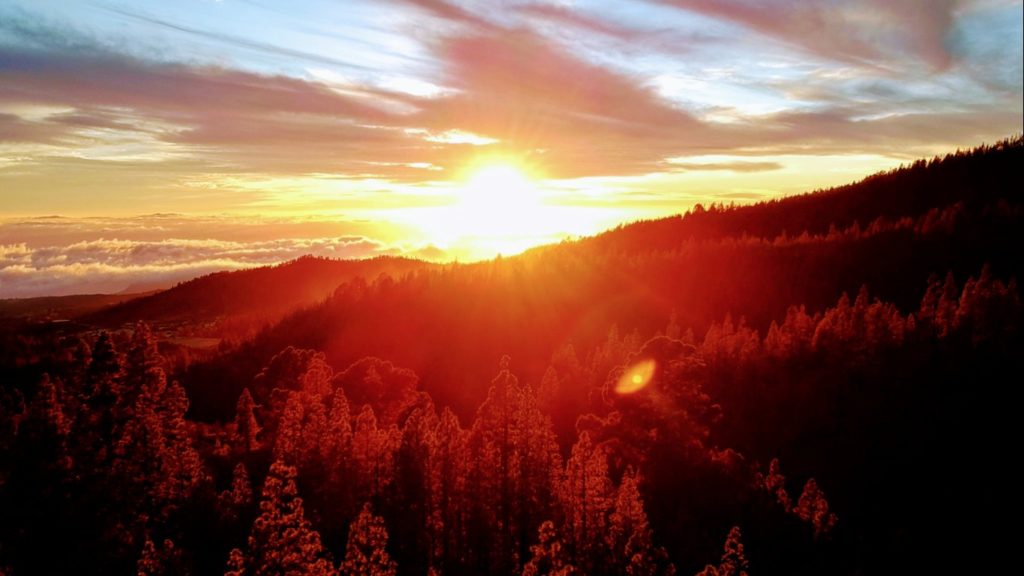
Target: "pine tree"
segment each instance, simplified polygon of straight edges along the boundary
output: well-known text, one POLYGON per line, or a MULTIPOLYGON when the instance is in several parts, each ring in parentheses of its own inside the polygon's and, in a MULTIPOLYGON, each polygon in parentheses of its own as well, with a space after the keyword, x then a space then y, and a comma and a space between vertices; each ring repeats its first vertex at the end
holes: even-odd
POLYGON ((656 568, 653 556, 653 545, 651 539, 651 532, 638 488, 638 479, 635 473, 626 472, 616 494, 615 503, 609 519, 609 525, 606 537, 611 556, 612 574, 651 575, 655 573, 656 568))
POLYGON ((574 563, 583 573, 593 574, 598 566, 602 565, 607 559, 607 549, 603 540, 607 529, 607 514, 611 507, 611 483, 608 476, 606 459, 602 449, 593 445, 587 432, 582 432, 573 448, 571 457, 566 464, 565 477, 559 494, 563 513, 566 538, 574 563))
POLYGON ((80 337, 75 344, 66 372, 65 381, 68 394, 68 404, 73 408, 72 413, 77 414, 88 407, 83 406, 87 400, 88 378, 88 371, 92 353, 92 349, 87 340, 80 337))
POLYGON ((954 329, 960 300, 960 292, 957 288, 956 282, 952 272, 948 272, 940 296, 936 304, 933 322, 937 336, 944 338, 950 335, 954 329))
POLYGON ((230 551, 226 569, 224 576, 245 576, 246 572, 245 568, 246 562, 244 554, 237 548, 235 548, 230 551))
POLYGON ((259 448, 258 436, 260 432, 260 427, 254 413, 256 405, 248 388, 244 388, 236 404, 235 426, 232 435, 232 440, 238 450, 244 453, 249 453, 259 448))
POLYGON ((354 475, 355 492, 359 500, 369 501, 381 495, 384 489, 393 479, 394 454, 400 437, 396 428, 379 429, 373 409, 369 405, 365 405, 356 419, 352 440, 351 458, 354 475))
POLYGON ((324 435, 320 442, 322 458, 326 464, 331 482, 338 481, 345 476, 343 469, 350 456, 352 439, 352 425, 349 404, 342 388, 336 388, 331 396, 330 407, 324 431, 324 435))
POLYGON ((516 490, 512 504, 513 510, 513 529, 518 530, 515 535, 517 556, 522 560, 529 554, 528 543, 536 526, 545 518, 551 517, 555 512, 555 494, 562 469, 561 457, 550 418, 541 412, 538 400, 532 388, 527 385, 522 387, 513 414, 516 443, 512 446, 516 453, 515 485, 516 490))
POLYGON ((557 372, 553 366, 549 366, 543 376, 538 391, 538 401, 543 410, 548 414, 553 414, 558 410, 559 404, 559 400, 562 396, 561 386, 557 372))
POLYGON ((101 332, 92 349, 92 354, 86 374, 88 387, 87 392, 88 399, 94 404, 94 408, 106 405, 112 405, 115 399, 115 394, 120 385, 120 381, 124 374, 124 360, 115 347, 111 337, 108 332, 101 332))
MULTIPOLYGON (((356 502, 355 495, 354 468, 351 456, 352 452, 352 425, 348 402, 343 390, 336 387, 330 398, 330 408, 323 426, 323 431, 318 443, 320 465, 323 470, 323 477, 318 494, 318 503, 325 508, 324 513, 332 517, 349 518, 354 515, 356 502)), ((344 527, 340 525, 339 534, 344 527)))
POLYGON ((709 565, 696 576, 747 576, 748 563, 744 553, 744 548, 741 539, 741 533, 739 527, 735 526, 730 531, 725 542, 723 555, 718 566, 709 565))
POLYGON ((27 410, 26 428, 34 427, 24 433, 38 434, 40 442, 49 441, 60 445, 55 447, 58 453, 63 453, 62 457, 66 457, 66 440, 72 429, 72 421, 65 412, 63 398, 63 386, 60 380, 51 380, 49 374, 43 374, 37 388, 36 394, 28 405, 27 410))
POLYGON ((239 462, 234 468, 231 487, 220 494, 218 500, 221 510, 221 518, 230 523, 237 523, 243 513, 253 502, 253 493, 248 473, 243 463, 239 462))
POLYGON ((324 461, 321 443, 324 438, 327 425, 327 416, 322 397, 302 391, 296 392, 287 392, 288 397, 278 424, 273 454, 275 460, 279 460, 289 465, 296 466, 304 479, 311 481, 320 481, 327 463, 324 461))
POLYGON ((514 571, 528 552, 528 540, 542 519, 551 516, 552 500, 557 472, 561 465, 550 421, 539 409, 535 395, 530 387, 521 387, 509 368, 508 356, 502 358, 498 375, 493 381, 486 400, 478 409, 469 440, 470 456, 476 464, 471 476, 474 531, 481 540, 475 548, 488 557, 486 569, 501 572, 514 571))
POLYGON ((431 463, 431 484, 432 508, 430 529, 434 534, 432 540, 436 543, 438 562, 442 569, 453 569, 464 558, 463 549, 467 541, 464 531, 467 508, 465 501, 468 459, 466 449, 466 433, 460 426, 457 416, 449 409, 445 407, 439 418, 434 436, 436 442, 431 463))
POLYGON ((302 445, 302 431, 304 415, 303 397, 298 392, 289 392, 276 431, 276 438, 273 451, 273 458, 278 461, 291 466, 298 466, 301 459, 302 445))
POLYGON ((768 474, 763 477, 763 485, 766 491, 775 496, 777 500, 788 513, 792 507, 792 501, 785 488, 785 478, 780 471, 780 464, 778 458, 774 458, 770 461, 768 474))
POLYGON ((397 556, 403 565, 428 566, 432 560, 434 545, 433 539, 434 533, 430 528, 432 520, 431 504, 433 500, 430 467, 436 442, 433 435, 437 425, 437 417, 432 404, 426 403, 413 411, 407 419, 401 433, 401 439, 395 459, 395 477, 393 497, 389 503, 399 510, 406 521, 398 523, 395 534, 398 549, 397 556))
POLYGON ((151 372, 157 369, 163 370, 163 358, 158 352, 156 340, 147 324, 141 322, 135 325, 125 356, 125 365, 123 387, 120 399, 127 407, 132 404, 137 394, 141 393, 143 387, 149 381, 151 372))
POLYGON ((836 515, 829 512, 829 506, 824 494, 818 486, 815 480, 811 478, 806 483, 797 504, 792 511, 803 520, 813 525, 816 539, 827 536, 834 527, 837 521, 836 515))
POLYGON ((115 413, 115 406, 119 401, 124 373, 123 358, 116 348, 109 334, 103 331, 97 339, 92 349, 92 356, 86 374, 86 388, 82 405, 82 412, 83 427, 87 432, 79 437, 81 452, 89 457, 97 470, 105 469, 109 464, 108 460, 110 448, 114 441, 115 430, 121 419, 115 413))
POLYGON ((521 576, 572 576, 577 574, 577 570, 568 560, 568 556, 551 520, 542 523, 538 531, 538 543, 530 548, 532 555, 531 559, 524 566, 521 576))
POLYGON ((388 536, 383 519, 373 514, 368 502, 350 527, 349 536, 345 557, 340 567, 341 573, 345 576, 394 576, 397 571, 395 563, 391 560, 386 550, 388 536))
POLYGON ((152 540, 147 539, 144 545, 136 566, 138 576, 169 576, 180 574, 183 570, 181 563, 181 552, 175 548, 174 543, 166 538, 158 549, 152 540))
POLYGON ((300 377, 300 388, 303 393, 322 399, 330 395, 332 390, 331 381, 333 377, 333 369, 327 364, 326 359, 323 354, 316 354, 311 358, 305 371, 300 377))
POLYGON ((305 518, 302 500, 299 496, 295 481, 296 469, 279 461, 272 464, 263 488, 260 504, 260 514, 254 522, 248 541, 246 560, 247 573, 253 576, 290 575, 333 575, 334 571, 321 544, 320 536, 305 518))
POLYGON ((192 438, 185 417, 189 404, 183 387, 177 382, 172 382, 165 387, 163 395, 157 407, 157 411, 160 421, 164 449, 161 455, 161 494, 164 498, 177 504, 185 500, 200 483, 207 480, 200 457, 192 445, 192 438))
POLYGON ((157 367, 149 370, 131 409, 125 412, 126 421, 120 429, 114 447, 111 467, 113 488, 126 513, 132 511, 125 521, 128 526, 148 523, 163 524, 180 506, 204 478, 201 461, 191 444, 191 438, 184 417, 188 404, 181 386, 176 383, 168 385, 162 369, 157 367))

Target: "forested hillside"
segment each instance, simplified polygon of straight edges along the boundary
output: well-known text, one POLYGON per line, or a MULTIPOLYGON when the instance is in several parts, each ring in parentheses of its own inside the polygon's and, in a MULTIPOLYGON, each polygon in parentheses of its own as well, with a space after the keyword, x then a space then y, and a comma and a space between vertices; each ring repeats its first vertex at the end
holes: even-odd
POLYGON ((151 323, 172 322, 194 323, 220 321, 230 328, 248 321, 252 323, 269 323, 277 320, 285 313, 300 305, 315 303, 331 294, 340 283, 357 278, 375 279, 381 275, 400 276, 408 271, 431 266, 423 261, 393 257, 380 257, 364 260, 339 260, 307 256, 275 266, 209 274, 146 297, 135 299, 85 317, 82 321, 109 326, 118 326, 122 323, 143 320, 151 323))
MULTIPOLYGON (((680 217, 629 225, 598 236, 482 263, 430 267, 383 260, 394 269, 365 268, 248 339, 200 362, 169 361, 160 355, 149 326, 70 337, 25 336, 19 344, 27 352, 0 390, 0 574, 407 574, 626 575, 857 574, 1003 571, 1016 536, 1001 527, 1015 515, 1013 384, 1024 374, 1020 298, 1024 212, 1021 174, 1024 139, 1018 139, 918 163, 844 187, 746 207, 699 207, 680 217)), ((255 294, 217 284, 243 276, 197 280, 189 287, 120 306, 106 318, 147 320, 146 309, 176 317, 193 311, 245 313, 285 297, 272 290, 255 294)), ((329 281, 310 272, 302 283, 322 287, 329 281)))

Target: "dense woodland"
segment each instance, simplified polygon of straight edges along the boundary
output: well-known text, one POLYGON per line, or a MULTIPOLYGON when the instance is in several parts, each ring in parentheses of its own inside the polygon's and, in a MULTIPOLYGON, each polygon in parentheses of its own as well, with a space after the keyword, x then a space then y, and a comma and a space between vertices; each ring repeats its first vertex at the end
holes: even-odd
POLYGON ((366 574, 662 575, 980 573, 1005 568, 1017 538, 1000 527, 1017 514, 1019 491, 1011 473, 1018 416, 1012 393, 1023 372, 1020 293, 1024 214, 1021 175, 1024 138, 920 162, 844 187, 746 207, 701 206, 680 217, 637 223, 593 237, 477 264, 426 266, 385 259, 368 266, 402 267, 346 277, 333 291, 318 292, 260 330, 223 320, 260 311, 261 302, 289 283, 285 266, 172 290, 88 316, 91 329, 72 334, 20 329, 0 336, 0 574, 366 574), (220 327, 225 344, 204 358, 169 355, 151 328, 170 302, 189 302, 207 297, 209 308, 179 304, 193 322, 220 327))

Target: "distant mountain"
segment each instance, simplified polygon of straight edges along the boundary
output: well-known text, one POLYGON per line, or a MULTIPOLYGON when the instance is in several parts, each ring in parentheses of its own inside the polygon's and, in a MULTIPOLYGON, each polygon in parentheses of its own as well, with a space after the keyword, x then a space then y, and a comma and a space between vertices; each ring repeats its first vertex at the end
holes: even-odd
POLYGON ((114 305, 151 294, 149 291, 134 291, 115 294, 89 294, 66 296, 8 299, 0 299, 0 320, 10 321, 15 320, 38 321, 71 319, 114 305))
POLYGON ((190 324, 245 317, 267 322, 276 320, 284 313, 298 306, 313 304, 331 294, 339 284, 360 277, 372 280, 383 274, 399 277, 408 272, 430 266, 424 261, 386 256, 363 260, 341 260, 307 256, 278 265, 209 274, 177 285, 167 290, 129 301, 86 316, 84 322, 104 326, 113 326, 141 320, 155 324, 190 324))
POLYGON ((137 282, 130 285, 118 292, 118 294, 129 294, 138 295, 142 293, 149 293, 166 290, 172 287, 172 282, 137 282))

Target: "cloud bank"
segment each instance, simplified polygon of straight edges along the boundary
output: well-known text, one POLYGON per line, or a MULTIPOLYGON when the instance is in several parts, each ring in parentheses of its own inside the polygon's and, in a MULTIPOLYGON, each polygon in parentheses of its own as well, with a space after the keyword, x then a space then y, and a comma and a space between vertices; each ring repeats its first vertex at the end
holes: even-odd
POLYGON ((121 219, 87 219, 51 218, 0 222, 0 298, 151 290, 166 287, 207 273, 274 264, 309 254, 333 258, 363 258, 389 254, 430 255, 414 249, 406 251, 374 239, 358 235, 324 235, 358 228, 341 222, 267 220, 263 222, 228 218, 190 218, 173 214, 121 219), (289 230, 294 237, 261 239, 256 235, 262 226, 279 231, 289 230))

